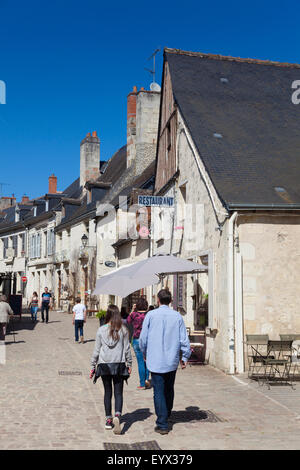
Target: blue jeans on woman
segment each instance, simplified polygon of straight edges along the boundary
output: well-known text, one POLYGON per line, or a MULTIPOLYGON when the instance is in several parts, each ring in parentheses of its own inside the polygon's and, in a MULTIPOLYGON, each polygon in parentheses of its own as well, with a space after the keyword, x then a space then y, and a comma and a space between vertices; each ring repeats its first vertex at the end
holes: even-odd
POLYGON ((33 322, 34 320, 37 321, 37 318, 38 306, 31 306, 31 318, 33 322))
POLYGON ((146 387, 145 381, 149 379, 149 372, 146 366, 146 362, 144 360, 143 355, 140 349, 139 344, 139 339, 134 338, 132 342, 133 348, 137 359, 140 382, 140 386, 142 387, 146 387))

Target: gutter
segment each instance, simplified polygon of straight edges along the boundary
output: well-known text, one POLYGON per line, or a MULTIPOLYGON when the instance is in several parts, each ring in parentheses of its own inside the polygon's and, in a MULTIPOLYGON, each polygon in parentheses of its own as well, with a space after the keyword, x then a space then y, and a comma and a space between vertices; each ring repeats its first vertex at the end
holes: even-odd
POLYGON ((229 374, 234 374, 235 370, 235 338, 234 315, 234 227, 235 223, 238 213, 234 212, 229 220, 228 227, 228 290, 228 332, 229 362, 229 374))
POLYGON ((228 210, 265 210, 263 209, 270 210, 300 210, 300 203, 282 204, 242 204, 236 203, 232 204, 228 203, 227 206, 228 210))

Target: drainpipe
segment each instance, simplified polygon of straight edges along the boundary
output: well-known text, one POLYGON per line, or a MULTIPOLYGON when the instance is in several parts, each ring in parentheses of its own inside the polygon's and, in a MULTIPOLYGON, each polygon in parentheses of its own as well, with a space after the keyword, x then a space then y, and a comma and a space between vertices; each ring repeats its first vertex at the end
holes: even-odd
POLYGON ((235 334, 234 325, 234 227, 235 221, 237 217, 237 212, 234 212, 229 220, 228 227, 228 314, 228 329, 229 343, 228 341, 229 349, 229 374, 234 374, 235 370, 235 343, 234 338, 235 334))

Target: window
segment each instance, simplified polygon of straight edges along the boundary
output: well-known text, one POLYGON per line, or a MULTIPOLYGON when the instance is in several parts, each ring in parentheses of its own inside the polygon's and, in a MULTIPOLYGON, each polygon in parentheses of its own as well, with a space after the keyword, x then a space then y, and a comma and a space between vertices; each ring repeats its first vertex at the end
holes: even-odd
POLYGON ((14 251, 14 257, 17 257, 18 253, 18 236, 16 235, 15 234, 12 238, 12 247, 14 251))
POLYGON ((6 259, 7 257, 6 251, 8 247, 8 239, 7 237, 3 239, 3 258, 6 259))
POLYGON ((36 257, 39 258, 41 257, 41 235, 39 232, 36 236, 36 257))
POLYGON ((55 237, 54 230, 53 228, 48 231, 47 241, 48 249, 48 256, 52 255, 54 254, 55 246, 55 237))
POLYGON ((48 246, 47 241, 47 231, 45 231, 44 234, 44 245, 43 243, 44 249, 44 257, 47 257, 48 246))
POLYGON ((168 152, 170 151, 171 147, 171 128, 170 121, 167 126, 167 148, 168 152))
POLYGON ((41 257, 41 234, 39 233, 35 233, 37 234, 31 235, 30 240, 30 258, 37 258, 41 257))
POLYGON ((24 232, 22 235, 21 233, 21 256, 25 256, 25 244, 26 236, 24 232))

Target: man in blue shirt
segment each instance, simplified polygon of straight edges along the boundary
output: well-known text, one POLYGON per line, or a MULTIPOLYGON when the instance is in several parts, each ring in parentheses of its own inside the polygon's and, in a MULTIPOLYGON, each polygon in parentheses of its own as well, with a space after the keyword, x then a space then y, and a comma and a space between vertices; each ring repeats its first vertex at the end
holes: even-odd
POLYGON ((151 380, 154 390, 154 404, 157 417, 155 431, 161 434, 168 434, 168 419, 171 414, 174 398, 174 387, 176 371, 180 362, 182 368, 186 368, 186 363, 191 354, 190 344, 183 319, 180 313, 169 308, 172 299, 171 294, 167 289, 161 289, 158 294, 158 300, 159 308, 148 312, 145 318, 139 340, 139 346, 146 360, 147 367, 151 372, 151 380), (181 362, 180 360, 180 350, 182 354, 181 362))
POLYGON ((44 292, 42 295, 41 310, 42 322, 44 322, 44 311, 46 311, 46 323, 48 323, 49 309, 50 306, 51 308, 51 300, 52 296, 50 292, 48 291, 48 287, 46 287, 44 288, 44 292))

